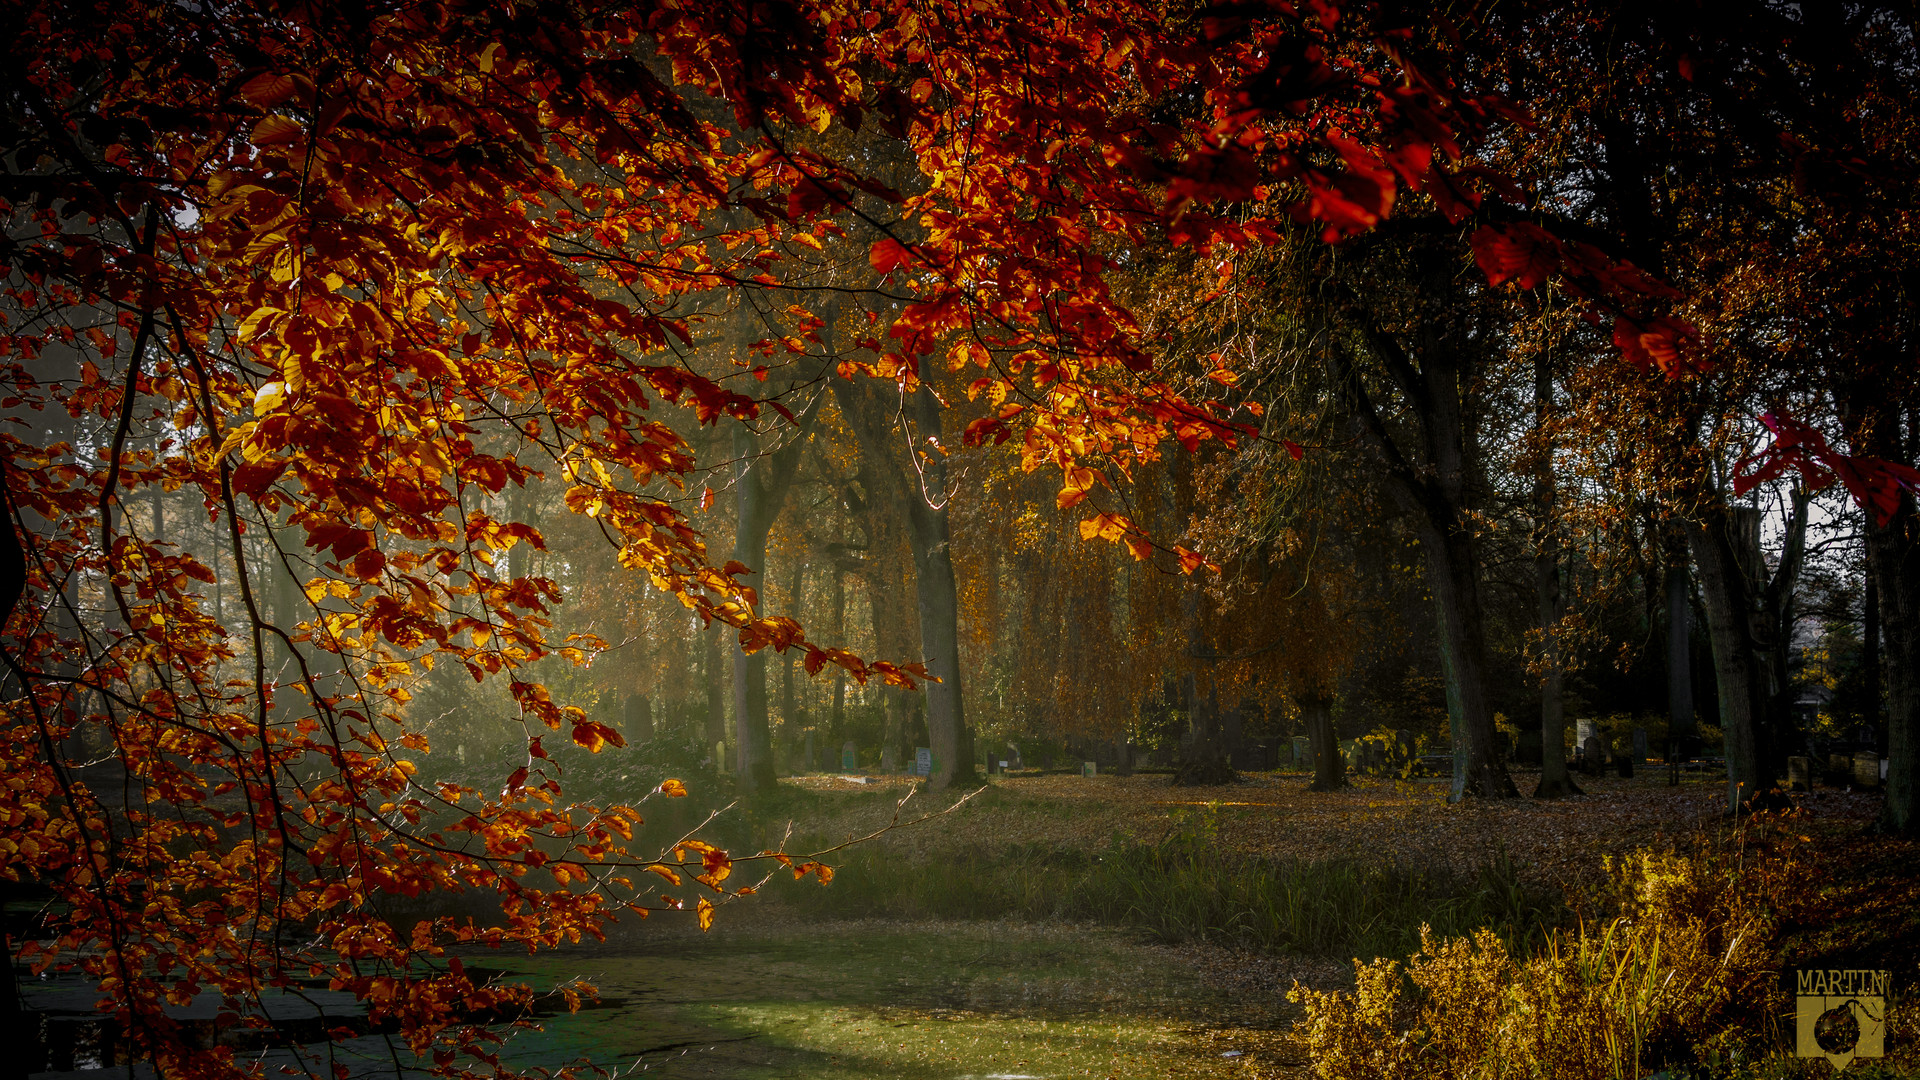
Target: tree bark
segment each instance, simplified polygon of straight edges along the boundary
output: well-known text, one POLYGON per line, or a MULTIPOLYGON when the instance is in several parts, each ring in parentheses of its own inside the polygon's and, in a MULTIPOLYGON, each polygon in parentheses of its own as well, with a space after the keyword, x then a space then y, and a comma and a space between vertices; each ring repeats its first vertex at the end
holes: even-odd
MULTIPOLYGON (((703 669, 706 703, 703 739, 705 751, 710 752, 725 739, 727 727, 727 680, 720 642, 723 624, 716 622, 706 627, 703 633, 703 669)), ((716 760, 716 768, 721 764, 716 760)))
POLYGON ((1691 580, 1684 539, 1668 554, 1665 585, 1668 620, 1668 697, 1669 717, 1667 751, 1670 784, 1678 784, 1677 762, 1691 756, 1696 751, 1698 739, 1693 697, 1691 633, 1692 613, 1691 580))
POLYGON ((1743 556, 1746 522, 1740 522, 1734 511, 1723 508, 1715 518, 1689 523, 1688 541, 1700 579, 1720 702, 1720 717, 1728 775, 1728 810, 1735 813, 1765 786, 1757 727, 1765 705, 1760 698, 1761 679, 1754 647, 1752 611, 1753 591, 1743 556))
MULTIPOLYGON (((734 761, 738 788, 744 794, 769 791, 777 784, 772 763, 766 680, 767 652, 763 649, 748 653, 735 641, 731 690, 735 730, 734 761)), ((735 432, 734 449, 739 462, 735 478, 736 518, 732 560, 757 573, 764 571, 769 533, 784 500, 786 484, 756 476, 757 448, 752 432, 743 427, 735 432)))
MULTIPOLYGON (((778 449, 762 455, 754 432, 743 425, 734 432, 736 516, 733 559, 757 574, 764 575, 769 534, 785 501, 824 394, 816 393, 795 421, 791 441, 778 449)), ((767 693, 767 654, 764 648, 748 654, 736 641, 732 691, 736 737, 737 786, 744 795, 772 790, 777 783, 773 757, 767 693)), ((755 615, 761 615, 765 601, 756 596, 755 615)))
POLYGON ((1889 734, 1882 707, 1882 692, 1881 657, 1883 641, 1877 575, 1874 571, 1869 539, 1866 571, 1864 575, 1862 663, 1862 680, 1866 688, 1866 706, 1865 721, 1874 734, 1876 753, 1886 758, 1889 751, 1889 734))
POLYGON ((958 641, 958 599, 952 561, 945 456, 939 445, 941 410, 929 387, 919 386, 901 405, 912 437, 905 449, 905 468, 890 448, 894 424, 868 385, 835 378, 833 388, 843 416, 854 431, 864 457, 872 461, 904 518, 915 571, 915 587, 923 660, 932 679, 922 683, 933 765, 930 786, 937 791, 975 778, 965 723, 958 641))
POLYGON ((1556 798, 1582 793, 1569 776, 1565 754, 1564 663, 1557 631, 1565 609, 1561 578, 1561 545, 1555 522, 1557 496, 1549 428, 1553 387, 1550 358, 1544 350, 1535 359, 1536 461, 1534 470, 1535 536, 1535 580, 1538 624, 1541 637, 1542 680, 1540 706, 1541 756, 1541 777, 1533 793, 1533 798, 1556 798))
POLYGON ((1885 648, 1890 662, 1886 665, 1887 713, 1887 769, 1884 802, 1878 825, 1885 831, 1906 835, 1920 834, 1920 807, 1915 804, 1920 788, 1920 520, 1911 494, 1902 494, 1899 508, 1885 525, 1869 520, 1868 535, 1870 563, 1879 594, 1885 648))
MULTIPOLYGON (((1881 637, 1887 660, 1884 670, 1886 697, 1886 777, 1883 807, 1877 824, 1883 831, 1907 836, 1920 835, 1920 513, 1912 493, 1903 491, 1889 520, 1879 522, 1870 508, 1866 513, 1868 566, 1877 598, 1881 637)), ((1903 421, 1898 406, 1878 401, 1861 412, 1865 420, 1856 439, 1860 452, 1895 461, 1912 461, 1912 431, 1903 421)))
POLYGON ((1301 697, 1299 702, 1314 763, 1314 778, 1307 790, 1318 792, 1334 791, 1350 786, 1346 778, 1345 765, 1337 740, 1331 713, 1332 699, 1323 692, 1301 697))
POLYGON ((1469 505, 1471 462, 1476 450, 1463 405, 1462 386, 1469 374, 1453 351, 1455 343, 1422 335, 1417 357, 1394 336, 1363 325, 1370 349, 1419 420, 1418 456, 1404 453, 1387 429, 1363 383, 1339 348, 1328 352, 1335 379, 1352 404, 1351 425, 1377 451, 1390 492, 1414 521, 1434 602, 1448 706, 1454 762, 1450 802, 1468 797, 1517 798, 1517 789, 1495 749, 1495 729, 1487 692, 1485 622, 1479 587, 1480 566, 1469 505))

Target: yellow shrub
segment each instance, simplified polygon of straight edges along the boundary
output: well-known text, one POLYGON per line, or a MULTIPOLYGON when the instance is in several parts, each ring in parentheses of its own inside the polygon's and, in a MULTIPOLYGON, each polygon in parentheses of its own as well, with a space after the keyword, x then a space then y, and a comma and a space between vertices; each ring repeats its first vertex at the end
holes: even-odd
POLYGON ((1403 967, 1387 960, 1359 966, 1356 992, 1321 994, 1296 985, 1292 998, 1306 1006, 1300 1032, 1311 1054, 1315 1073, 1326 1080, 1593 1078, 1641 1077, 1664 1064, 1696 1059, 1708 1050, 1750 1044, 1765 1037, 1784 1002, 1768 978, 1771 936, 1762 901, 1739 876, 1715 868, 1711 859, 1642 853, 1609 867, 1619 898, 1619 915, 1552 936, 1540 956, 1516 959, 1496 934, 1482 930, 1473 937, 1436 940, 1424 932, 1421 951, 1403 967))

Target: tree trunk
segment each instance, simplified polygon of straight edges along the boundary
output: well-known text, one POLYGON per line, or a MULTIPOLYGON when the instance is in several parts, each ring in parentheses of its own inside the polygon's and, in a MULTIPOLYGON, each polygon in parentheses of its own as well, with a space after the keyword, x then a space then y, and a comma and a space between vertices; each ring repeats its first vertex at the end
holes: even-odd
POLYGON ((965 724, 958 640, 958 599, 952 562, 945 456, 938 444, 942 411, 930 388, 921 385, 905 402, 912 438, 904 440, 905 468, 892 451, 892 422, 868 385, 837 378, 832 384, 843 415, 855 433, 863 456, 872 462, 907 524, 907 537, 913 560, 922 655, 931 679, 922 684, 933 765, 930 786, 937 791, 958 782, 972 783, 975 776, 965 724))
MULTIPOLYGON (((836 647, 846 647, 846 606, 845 571, 836 563, 832 571, 832 602, 833 621, 832 626, 833 642, 836 647)), ((846 671, 834 664, 831 724, 830 730, 835 740, 841 739, 844 728, 844 714, 846 683, 846 671)))
POLYGON ((1182 756, 1172 780, 1173 786, 1218 786, 1236 782, 1238 777, 1226 755, 1217 692, 1210 686, 1204 696, 1199 691, 1197 676, 1190 672, 1185 679, 1183 692, 1186 699, 1191 735, 1191 752, 1182 756))
POLYGON ((1315 693, 1301 698, 1299 702, 1314 763, 1314 778, 1308 790, 1318 792, 1333 791, 1348 787, 1344 762, 1338 743, 1331 713, 1332 699, 1324 693, 1315 693))
MULTIPOLYGON (((713 748, 725 740, 727 728, 727 681, 720 640, 724 624, 714 622, 703 630, 703 670, 706 699, 705 722, 703 741, 705 751, 712 752, 713 748)), ((716 759, 716 769, 722 764, 716 759)))
MULTIPOLYGON (((731 691, 734 709, 736 782, 743 795, 772 790, 776 783, 772 759, 767 690, 767 653, 764 648, 748 654, 736 640, 731 691)), ((777 490, 756 475, 757 446, 751 431, 743 426, 735 431, 734 452, 739 462, 735 485, 736 517, 732 559, 759 575, 764 573, 769 534, 784 496, 784 484, 777 490)), ((761 604, 755 604, 755 615, 762 614, 761 604)))
POLYGON ((1561 546, 1555 522, 1557 496, 1549 428, 1553 384, 1549 355, 1544 350, 1535 358, 1536 460, 1534 472, 1535 532, 1535 578, 1538 626, 1540 631, 1542 679, 1540 705, 1541 777, 1533 793, 1533 798, 1556 798, 1582 793, 1569 776, 1565 754, 1564 667, 1561 645, 1557 633, 1564 609, 1561 575, 1561 546))
POLYGON ((1519 793, 1494 749, 1492 710, 1486 695, 1485 626, 1479 595, 1477 562, 1463 525, 1444 535, 1424 521, 1418 531, 1427 562, 1429 586, 1435 603, 1455 765, 1450 802, 1469 797, 1515 797, 1519 793))
POLYGON ((632 694, 627 697, 624 707, 623 725, 626 737, 631 741, 642 742, 650 740, 653 736, 653 724, 650 698, 643 694, 632 694))
MULTIPOLYGON (((735 482, 736 514, 733 559, 764 579, 768 535, 783 506, 813 421, 824 395, 817 393, 795 422, 793 438, 783 447, 762 455, 755 434, 743 425, 735 430, 733 444, 737 461, 735 482)), ((772 790, 776 784, 768 710, 766 649, 747 654, 736 642, 732 692, 736 733, 737 784, 743 795, 772 790)), ((768 597, 756 596, 755 617, 761 616, 768 597)))
POLYGON ((1882 692, 1881 657, 1883 640, 1877 576, 1874 570, 1869 539, 1863 599, 1862 681, 1866 688, 1866 706, 1865 721, 1874 734, 1876 753, 1885 758, 1889 750, 1889 734, 1882 707, 1882 692))
MULTIPOLYGON (((1805 751, 1805 740, 1794 714, 1793 636, 1796 619, 1796 595, 1800 574, 1804 565, 1811 492, 1797 485, 1790 495, 1790 511, 1779 561, 1763 592, 1761 609, 1758 613, 1760 649, 1765 677, 1765 709, 1759 734, 1763 773, 1769 783, 1786 774, 1786 757, 1805 751)), ((1765 574, 1758 550, 1758 535, 1755 529, 1753 562, 1765 574)))
POLYGON ((1669 716, 1667 751, 1669 783, 1677 786, 1679 778, 1678 762, 1692 756, 1697 750, 1698 738, 1693 699, 1691 633, 1692 611, 1691 581, 1684 540, 1668 554, 1665 585, 1668 620, 1668 694, 1669 716))
POLYGON ((1920 681, 1920 518, 1911 495, 1902 493, 1899 509, 1885 525, 1869 521, 1868 534, 1870 561, 1879 594, 1885 648, 1890 662, 1886 665, 1887 701, 1887 774, 1880 826, 1885 831, 1907 835, 1920 834, 1920 806, 1916 806, 1916 794, 1920 792, 1920 681))
POLYGON ((1715 519, 1689 524, 1688 540, 1699 575, 1713 656, 1728 777, 1728 812, 1735 813, 1765 785, 1756 727, 1765 705, 1760 699, 1761 678, 1753 645, 1752 590, 1743 556, 1745 531, 1758 520, 1741 521, 1734 511, 1723 509, 1715 519))
POLYGON ((1458 350, 1472 346, 1418 334, 1412 351, 1394 336, 1364 326, 1369 347, 1419 419, 1418 451, 1410 457, 1395 441, 1356 372, 1339 349, 1329 350, 1335 377, 1353 403, 1352 423, 1358 435, 1376 448, 1390 492, 1413 519, 1426 564, 1429 589, 1434 600, 1443 671, 1446 684, 1454 761, 1451 802, 1470 796, 1496 798, 1519 796, 1503 761, 1495 753, 1494 724, 1486 688, 1487 669, 1484 616, 1479 591, 1479 565, 1470 504, 1478 450, 1463 398, 1470 373, 1458 350))
MULTIPOLYGON (((933 757, 932 786, 937 791, 958 783, 971 784, 977 781, 966 731, 959 650, 957 585, 952 560, 945 453, 937 446, 922 459, 919 491, 910 491, 907 504, 910 543, 914 560, 922 649, 929 674, 939 681, 924 683, 926 715, 933 757)), ((923 386, 911 400, 918 429, 911 451, 940 435, 941 410, 930 389, 923 386)))

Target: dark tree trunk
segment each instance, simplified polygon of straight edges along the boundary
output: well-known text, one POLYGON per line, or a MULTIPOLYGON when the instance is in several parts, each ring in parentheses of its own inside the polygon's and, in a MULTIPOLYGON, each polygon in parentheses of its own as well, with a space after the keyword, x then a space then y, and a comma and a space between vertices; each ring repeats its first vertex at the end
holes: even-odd
POLYGON ((959 650, 957 589, 952 561, 945 456, 930 440, 940 440, 940 405, 930 389, 922 385, 905 403, 911 438, 902 438, 904 466, 892 449, 893 424, 868 386, 838 378, 833 383, 837 401, 874 473, 882 477, 907 526, 907 536, 913 560, 921 650, 930 678, 923 683, 925 713, 933 762, 930 784, 936 790, 976 779, 964 714, 959 650))
POLYGON ((1865 685, 1866 704, 1865 721, 1873 731, 1878 755, 1887 757, 1889 749, 1889 734, 1882 705, 1883 689, 1881 658, 1883 643, 1878 581, 1873 564, 1871 551, 1872 543, 1869 538, 1863 603, 1862 681, 1865 685))
POLYGON ((1340 350, 1329 350, 1336 381, 1352 404, 1351 421, 1358 435, 1377 451, 1388 488, 1413 521, 1426 565, 1428 585, 1433 598, 1448 702, 1454 761, 1451 802, 1470 796, 1493 798, 1518 797, 1518 792, 1495 748, 1493 715, 1488 698, 1485 625, 1479 586, 1480 564, 1473 534, 1476 524, 1470 505, 1477 445, 1465 408, 1463 385, 1470 379, 1466 360, 1455 353, 1463 344, 1423 333, 1414 335, 1413 347, 1369 326, 1363 328, 1372 353, 1419 420, 1418 450, 1409 454, 1394 440, 1357 373, 1340 350))
POLYGON ((1730 813, 1765 787, 1757 727, 1766 707, 1761 693, 1762 679, 1753 638, 1753 589, 1745 563, 1746 531, 1757 528, 1757 513, 1722 510, 1717 518, 1691 524, 1688 537, 1701 586, 1713 656, 1728 779, 1728 804, 1730 813))
POLYGON ((1308 790, 1319 792, 1333 791, 1348 787, 1344 760, 1340 752, 1332 717, 1332 700, 1328 695, 1316 693, 1302 697, 1299 702, 1314 764, 1314 778, 1308 790))
MULTIPOLYGON (((798 705, 795 674, 795 650, 788 650, 782 654, 781 689, 781 743, 783 760, 789 757, 792 749, 802 737, 803 724, 798 705)), ((789 615, 797 621, 803 620, 805 597, 807 560, 796 559, 788 595, 789 615)))
MULTIPOLYGON (((1897 507, 1885 524, 1876 520, 1870 509, 1866 514, 1869 573, 1877 594, 1880 629, 1887 660, 1884 670, 1886 697, 1886 768, 1885 799, 1878 823, 1883 831, 1910 836, 1920 834, 1920 693, 1920 512, 1911 493, 1902 491, 1897 507)), ((1899 409, 1882 402, 1865 411, 1861 452, 1896 461, 1912 461, 1912 431, 1903 424, 1899 409)))
POLYGON ((1669 783, 1677 786, 1679 778, 1678 762, 1692 756, 1697 750, 1698 738, 1693 699, 1691 634, 1692 626, 1692 588, 1685 543, 1684 538, 1668 552, 1665 585, 1668 631, 1668 697, 1669 719, 1666 755, 1669 763, 1669 783))
POLYGON ((1565 754, 1564 665, 1557 627, 1565 611, 1561 578, 1561 545, 1555 520, 1557 496, 1549 425, 1553 387, 1550 358, 1544 350, 1535 359, 1536 458, 1534 470, 1535 538, 1535 581, 1538 623, 1541 640, 1542 679, 1540 705, 1541 777, 1533 793, 1533 798, 1556 798, 1581 793, 1569 776, 1565 754))
POLYGON ((909 538, 914 560, 922 649, 929 674, 937 680, 924 683, 926 714, 933 759, 931 787, 939 791, 957 783, 972 784, 977 780, 965 721, 959 648, 957 587, 952 558, 946 457, 938 442, 929 453, 918 449, 940 438, 942 409, 930 389, 924 386, 910 398, 909 409, 916 427, 908 452, 922 455, 914 471, 919 483, 908 488, 906 503, 909 538))
MULTIPOLYGON (((734 752, 737 788, 744 794, 770 791, 777 785, 772 759, 767 690, 767 650, 761 649, 747 654, 736 641, 733 665, 732 693, 735 734, 734 752)), ((736 506, 735 539, 731 558, 757 574, 765 570, 768 536, 784 499, 786 485, 774 477, 763 478, 755 474, 763 470, 777 475, 781 470, 765 466, 758 468, 757 447, 752 433, 743 427, 736 431, 734 450, 740 463, 735 482, 736 506)), ((763 613, 756 604, 756 615, 763 613)))
POLYGON ((632 694, 627 697, 624 710, 624 724, 626 737, 632 741, 647 741, 653 737, 653 724, 650 698, 643 694, 632 694))
POLYGON ((1884 830, 1905 835, 1920 834, 1920 806, 1916 806, 1916 794, 1920 792, 1920 518, 1911 495, 1903 494, 1898 510, 1885 525, 1870 521, 1868 535, 1871 569, 1879 591, 1885 650, 1890 661, 1886 666, 1887 710, 1887 776, 1880 825, 1884 830))
MULTIPOLYGON (((1778 565, 1765 586, 1758 615, 1759 639, 1765 676, 1765 712, 1760 730, 1763 771, 1769 783, 1786 775, 1788 756, 1805 751, 1805 740, 1794 714, 1794 683, 1791 675, 1798 581, 1805 561, 1805 543, 1812 492, 1796 486, 1790 497, 1790 512, 1778 565)), ((1764 569, 1758 558, 1756 533, 1754 561, 1764 569)))
MULTIPOLYGON (((735 480, 736 514, 733 559, 764 578, 767 543, 798 468, 811 426, 825 395, 816 393, 795 421, 793 436, 785 446, 763 456, 754 433, 744 426, 735 430, 734 449, 738 463, 735 480)), ((767 652, 763 649, 748 654, 736 642, 732 692, 736 738, 737 783, 741 793, 765 792, 776 787, 767 692, 767 652)), ((760 598, 753 614, 763 615, 766 598, 760 598)))
MULTIPOLYGON (((706 700, 704 736, 703 740, 705 749, 710 752, 727 738, 727 680, 720 639, 724 624, 716 622, 707 627, 703 633, 703 670, 706 700)), ((718 768, 722 763, 716 758, 715 764, 718 768)))
POLYGON ((1191 734, 1190 752, 1182 755, 1171 782, 1176 786, 1218 786, 1236 782, 1238 777, 1226 755, 1223 727, 1216 692, 1210 688, 1204 696, 1199 691, 1197 678, 1191 672, 1184 679, 1183 694, 1186 700, 1191 734))

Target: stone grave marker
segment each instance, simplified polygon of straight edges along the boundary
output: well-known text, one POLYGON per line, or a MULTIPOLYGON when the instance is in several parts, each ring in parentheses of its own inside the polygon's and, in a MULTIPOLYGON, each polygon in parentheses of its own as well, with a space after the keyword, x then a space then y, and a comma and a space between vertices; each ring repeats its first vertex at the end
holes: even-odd
POLYGON ((1853 787, 1864 790, 1872 790, 1880 787, 1881 779, 1880 760, 1877 754, 1870 751, 1862 751, 1855 754, 1853 760, 1853 787))
MULTIPOLYGON (((1581 743, 1583 755, 1582 766, 1587 775, 1596 777, 1602 775, 1607 755, 1603 741, 1597 733, 1591 733, 1581 743)), ((1590 721, 1582 722, 1591 725, 1590 721)))
POLYGON ((841 752, 841 769, 845 772, 853 772, 857 767, 857 748, 855 743, 851 740, 844 742, 841 752))
POLYGON ((1310 766, 1312 762, 1311 745, 1310 739, 1305 736, 1297 736, 1292 739, 1292 746, 1293 764, 1297 766, 1306 765, 1310 766))
POLYGON ((1082 761, 1082 777, 1093 777, 1097 776, 1097 763, 1093 761, 1082 761))
POLYGON ((933 769, 932 750, 927 747, 916 747, 914 774, 920 776, 930 776, 933 769))
POLYGON ((1788 756, 1787 761, 1789 789, 1795 791, 1809 791, 1811 787, 1811 772, 1809 758, 1802 756, 1788 756))
POLYGON ((1597 724, 1592 718, 1575 720, 1575 745, 1583 749, 1587 744, 1588 740, 1597 734, 1597 724))

